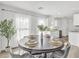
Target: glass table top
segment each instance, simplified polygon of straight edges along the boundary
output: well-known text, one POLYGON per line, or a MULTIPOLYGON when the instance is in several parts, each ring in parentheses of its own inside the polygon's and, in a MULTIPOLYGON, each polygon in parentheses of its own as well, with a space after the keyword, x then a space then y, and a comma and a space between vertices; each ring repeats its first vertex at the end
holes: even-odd
POLYGON ((41 38, 39 36, 35 41, 35 43, 34 43, 31 42, 31 45, 27 43, 29 42, 27 41, 31 40, 27 37, 25 38, 24 38, 19 41, 19 45, 25 48, 30 49, 42 50, 55 49, 63 46, 63 43, 60 41, 54 41, 50 39, 46 38, 43 38, 43 45, 41 45, 41 40, 40 42, 41 38))

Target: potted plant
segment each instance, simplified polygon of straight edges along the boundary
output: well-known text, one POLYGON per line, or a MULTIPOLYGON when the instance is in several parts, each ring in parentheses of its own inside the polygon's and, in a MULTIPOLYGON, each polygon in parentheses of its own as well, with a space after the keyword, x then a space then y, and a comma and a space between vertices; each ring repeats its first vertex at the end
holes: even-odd
POLYGON ((16 32, 15 28, 13 24, 13 20, 9 20, 5 19, 5 20, 0 21, 0 34, 1 36, 5 36, 5 37, 7 40, 7 47, 5 48, 9 48, 10 47, 9 44, 10 40, 15 33, 16 32))
POLYGON ((38 29, 40 30, 41 34, 41 45, 43 45, 43 32, 47 30, 47 26, 42 25, 38 25, 38 29))

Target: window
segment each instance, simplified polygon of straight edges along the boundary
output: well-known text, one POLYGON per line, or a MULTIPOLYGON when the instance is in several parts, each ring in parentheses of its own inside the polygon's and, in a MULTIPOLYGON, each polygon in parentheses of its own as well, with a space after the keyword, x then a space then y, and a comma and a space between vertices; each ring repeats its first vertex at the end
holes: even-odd
POLYGON ((16 21, 17 33, 18 40, 22 39, 23 37, 29 34, 29 16, 23 15, 17 15, 16 17, 16 21))
POLYGON ((57 20, 55 20, 55 27, 57 27, 57 20))

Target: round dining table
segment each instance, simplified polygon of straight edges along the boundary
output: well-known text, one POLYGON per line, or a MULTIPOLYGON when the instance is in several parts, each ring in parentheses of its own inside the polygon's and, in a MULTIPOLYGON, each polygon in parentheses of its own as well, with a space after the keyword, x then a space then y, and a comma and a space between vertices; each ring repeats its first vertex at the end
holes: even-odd
POLYGON ((24 50, 27 51, 31 54, 33 52, 38 52, 39 54, 39 52, 44 54, 44 58, 47 58, 47 53, 54 52, 54 51, 62 49, 64 45, 63 42, 61 45, 57 46, 56 46, 49 44, 49 39, 47 38, 42 39, 44 40, 44 41, 43 45, 41 45, 40 41, 41 43, 40 39, 37 39, 38 43, 35 47, 30 47, 27 45, 26 44, 29 39, 30 38, 24 37, 23 39, 19 40, 18 44, 19 42, 19 47, 24 50))

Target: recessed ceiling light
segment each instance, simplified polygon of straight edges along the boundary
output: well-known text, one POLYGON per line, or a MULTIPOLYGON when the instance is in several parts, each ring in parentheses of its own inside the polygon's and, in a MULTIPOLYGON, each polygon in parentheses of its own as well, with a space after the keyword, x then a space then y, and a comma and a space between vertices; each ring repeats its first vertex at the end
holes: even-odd
POLYGON ((6 9, 2 9, 0 10, 4 10, 6 9))
POLYGON ((43 9, 43 7, 39 7, 38 9, 43 9))

